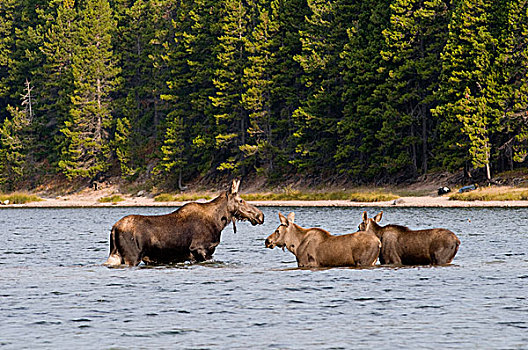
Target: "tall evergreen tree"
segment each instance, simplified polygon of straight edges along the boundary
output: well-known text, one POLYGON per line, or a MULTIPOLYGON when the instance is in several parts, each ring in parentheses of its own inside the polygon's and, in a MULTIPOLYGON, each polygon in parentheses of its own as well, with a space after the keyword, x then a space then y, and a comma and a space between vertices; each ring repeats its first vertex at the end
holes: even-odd
POLYGON ((114 94, 115 100, 114 106, 116 115, 124 116, 121 126, 123 128, 127 125, 129 136, 124 142, 116 143, 116 147, 124 147, 115 150, 116 154, 130 153, 129 157, 117 157, 122 161, 127 158, 128 164, 121 164, 121 169, 146 169, 148 164, 154 161, 153 156, 144 157, 145 152, 159 146, 160 136, 159 132, 166 113, 165 103, 161 99, 161 94, 165 91, 168 71, 165 64, 161 58, 164 53, 164 44, 170 31, 172 9, 175 5, 173 1, 162 0, 152 1, 127 1, 116 3, 118 23, 115 33, 113 44, 119 56, 119 64, 122 71, 121 78, 121 83, 114 94))
POLYGON ((249 25, 248 9, 246 3, 240 0, 222 0, 221 26, 217 53, 218 67, 215 73, 213 81, 216 89, 216 94, 210 98, 215 108, 215 114, 217 128, 216 137, 216 146, 219 151, 220 163, 216 169, 223 170, 244 174, 245 170, 241 163, 243 155, 239 147, 246 143, 248 120, 248 113, 243 106, 241 101, 244 90, 242 78, 247 64, 247 45, 249 25))
POLYGON ((412 1, 402 0, 395 0, 390 4, 391 14, 390 25, 383 33, 388 46, 382 52, 384 59, 390 62, 388 82, 389 86, 387 90, 389 94, 385 122, 383 127, 391 137, 381 137, 388 158, 404 160, 400 167, 408 167, 407 175, 414 177, 418 173, 426 173, 428 169, 430 135, 434 132, 436 126, 429 110, 434 107, 435 99, 433 93, 438 87, 441 66, 436 64, 440 59, 440 55, 447 39, 447 28, 451 14, 449 10, 450 1, 436 0, 430 1, 416 0, 412 1))
POLYGON ((300 31, 302 47, 302 53, 295 57, 305 71, 304 81, 308 91, 307 98, 293 114, 297 127, 295 134, 297 138, 297 153, 301 156, 292 162, 305 171, 313 171, 317 172, 324 170, 331 172, 335 169, 334 155, 338 144, 337 126, 342 117, 343 106, 342 97, 344 86, 341 73, 344 64, 340 55, 347 41, 347 29, 352 25, 355 14, 351 9, 353 5, 346 1, 309 0, 308 5, 312 13, 306 17, 305 27, 300 31))
POLYGON ((390 0, 381 0, 373 3, 358 2, 355 8, 349 10, 358 17, 350 22, 354 25, 347 31, 347 41, 341 54, 344 65, 342 76, 346 87, 342 95, 343 103, 343 118, 338 124, 338 134, 340 140, 335 157, 339 171, 346 174, 356 181, 371 181, 375 179, 382 179, 390 171, 395 168, 393 164, 388 163, 377 132, 383 127, 386 98, 386 82, 388 78, 387 62, 383 60, 380 53, 386 46, 382 31, 389 26, 389 10, 390 0))
POLYGON ((170 70, 170 78, 167 82, 168 92, 161 97, 169 103, 170 109, 167 119, 162 149, 162 159, 159 166, 167 176, 176 175, 180 181, 182 176, 187 177, 210 170, 211 165, 215 152, 215 135, 216 129, 212 103, 208 96, 214 95, 215 89, 212 78, 214 74, 216 65, 216 54, 215 50, 218 44, 219 16, 219 2, 208 0, 182 2, 176 13, 173 23, 173 37, 167 42, 165 59, 170 70))
POLYGON ((273 53, 275 75, 273 80, 270 106, 274 121, 272 129, 272 140, 274 147, 274 172, 267 175, 273 180, 282 180, 282 175, 296 170, 290 162, 292 158, 296 156, 297 137, 294 136, 297 129, 293 119, 294 112, 307 97, 307 88, 303 81, 304 70, 294 58, 302 53, 301 32, 305 22, 305 17, 311 13, 306 0, 280 0, 278 4, 278 32, 275 36, 276 48, 273 53))
POLYGON ((112 123, 109 95, 116 85, 119 70, 114 64, 112 55, 111 32, 115 26, 111 9, 107 0, 88 1, 81 10, 81 18, 78 31, 79 47, 72 59, 72 70, 75 88, 72 98, 73 107, 70 111, 70 116, 61 131, 65 136, 62 155, 59 165, 63 172, 69 177, 93 177, 99 172, 103 172, 109 168, 109 129, 112 123))
POLYGON ((5 34, 0 40, 0 76, 0 108, 4 113, 7 105, 16 105, 19 101, 19 96, 24 92, 26 79, 34 85, 34 76, 39 67, 42 65, 42 56, 38 48, 41 41, 37 28, 41 23, 36 9, 47 7, 49 1, 41 0, 21 0, 17 1, 5 0, 0 3, 0 33, 5 34))
POLYGON ((499 52, 495 68, 501 71, 500 80, 500 104, 504 111, 503 129, 497 142, 498 154, 499 163, 503 169, 513 169, 514 162, 524 162, 528 154, 528 33, 528 1, 502 0, 494 3, 494 13, 500 14, 495 16, 501 25, 494 25, 499 31, 493 34, 499 38, 498 48, 499 52))
POLYGON ((39 102, 36 123, 39 142, 39 152, 43 152, 48 161, 57 164, 60 151, 60 145, 64 140, 64 135, 60 133, 59 129, 69 117, 69 112, 73 105, 71 99, 74 89, 73 82, 72 59, 78 46, 77 37, 77 24, 78 16, 74 0, 58 0, 50 2, 48 9, 41 9, 40 14, 43 24, 41 28, 42 34, 42 44, 40 49, 44 57, 44 62, 38 71, 38 79, 40 87, 38 98, 39 102))
POLYGON ((10 61, 12 58, 12 54, 14 43, 14 30, 15 10, 16 0, 6 0, 0 2, 0 121, 7 117, 6 108, 7 107, 10 88, 8 80, 9 75, 10 61))
POLYGON ((131 144, 130 140, 132 139, 131 125, 129 119, 126 117, 121 118, 117 119, 116 124, 114 137, 113 144, 113 148, 115 149, 117 161, 118 161, 120 166, 121 176, 123 178, 131 177, 137 173, 137 169, 131 167, 133 155, 131 148, 131 144))
POLYGON ((244 69, 244 78, 243 82, 245 90, 241 97, 244 108, 249 112, 248 140, 241 148, 247 160, 251 161, 256 168, 269 172, 273 170, 273 157, 277 150, 273 144, 273 128, 275 119, 272 113, 272 91, 275 78, 277 74, 275 70, 278 45, 279 24, 278 19, 278 0, 270 3, 266 1, 262 3, 255 3, 258 15, 258 20, 248 40, 248 67, 244 69))
POLYGON ((30 121, 27 111, 22 110, 8 106, 8 111, 11 115, 11 118, 6 118, 0 125, 0 186, 6 190, 11 191, 17 188, 17 184, 27 176, 29 163, 28 158, 28 150, 25 146, 25 138, 30 121))
POLYGON ((465 140, 457 144, 467 150, 468 158, 476 168, 486 167, 486 178, 491 179, 490 163, 492 150, 491 136, 500 129, 501 110, 498 104, 498 96, 497 83, 499 79, 495 64, 497 40, 491 34, 492 22, 490 22, 490 3, 482 0, 462 0, 454 11, 449 28, 449 38, 442 55, 443 80, 441 87, 441 104, 434 110, 437 114, 443 116, 448 122, 453 122, 459 125, 465 140))

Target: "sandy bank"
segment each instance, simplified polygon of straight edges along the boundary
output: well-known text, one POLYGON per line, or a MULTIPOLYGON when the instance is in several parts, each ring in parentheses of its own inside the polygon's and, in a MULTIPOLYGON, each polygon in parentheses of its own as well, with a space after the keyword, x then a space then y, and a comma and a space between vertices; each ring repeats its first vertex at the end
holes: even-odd
MULTIPOLYGON (((376 202, 354 202, 346 200, 297 201, 252 201, 251 203, 258 206, 275 206, 282 207, 286 206, 299 207, 321 207, 325 206, 334 207, 528 207, 528 201, 455 201, 443 196, 422 196, 420 197, 402 197, 394 201, 376 202)), ((0 208, 43 208, 66 207, 179 207, 187 202, 155 202, 153 198, 145 197, 139 197, 123 196, 124 200, 116 203, 102 203, 97 200, 105 195, 98 192, 91 192, 69 196, 53 198, 45 198, 39 202, 33 202, 25 204, 13 204, 0 206, 0 208)))

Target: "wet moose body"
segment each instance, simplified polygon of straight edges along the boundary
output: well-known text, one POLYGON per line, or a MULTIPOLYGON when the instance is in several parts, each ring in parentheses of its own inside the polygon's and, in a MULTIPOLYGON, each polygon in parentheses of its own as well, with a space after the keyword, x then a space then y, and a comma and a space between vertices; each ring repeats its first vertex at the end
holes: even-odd
POLYGON ((265 241, 265 246, 272 249, 277 246, 283 248, 285 247, 296 256, 299 267, 326 267, 349 266, 372 266, 377 260, 381 245, 379 239, 373 234, 365 232, 358 232, 350 234, 335 236, 324 230, 319 228, 312 228, 306 229, 299 226, 294 223, 295 213, 290 213, 287 218, 279 213, 280 225, 265 241))
POLYGON ((210 259, 219 243, 222 230, 232 221, 235 226, 235 220, 248 220, 254 225, 263 223, 264 215, 259 209, 241 199, 238 193, 240 181, 234 180, 230 189, 208 203, 188 203, 172 213, 164 215, 154 216, 130 215, 119 220, 112 228, 110 238, 110 254, 105 265, 114 266, 124 264, 131 266, 137 265, 142 261, 148 264, 160 264, 180 262, 189 260, 202 261, 210 259))
POLYGON ((363 214, 363 221, 359 226, 359 230, 374 233, 380 240, 382 244, 381 250, 379 258, 381 264, 410 265, 441 265, 450 263, 456 254, 460 245, 460 241, 454 233, 446 229, 439 228, 422 230, 411 230, 406 227, 398 225, 391 225, 381 226, 377 224, 381 220, 383 211, 373 218, 368 218, 366 211, 363 214))

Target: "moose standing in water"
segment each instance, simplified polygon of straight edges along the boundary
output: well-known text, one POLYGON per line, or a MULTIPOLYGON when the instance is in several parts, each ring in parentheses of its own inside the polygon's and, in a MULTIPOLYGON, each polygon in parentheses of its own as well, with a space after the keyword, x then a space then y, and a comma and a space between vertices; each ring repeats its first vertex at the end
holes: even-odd
POLYGON ((245 202, 240 196, 238 192, 240 181, 233 180, 231 187, 212 201, 205 203, 198 203, 194 202, 186 204, 170 214, 154 216, 130 215, 119 220, 112 228, 110 238, 110 254, 105 265, 114 266, 125 264, 131 266, 136 266, 142 261, 148 264, 163 264, 188 261, 202 261, 210 259, 220 241, 221 231, 232 221, 236 233, 235 220, 249 220, 252 225, 264 223, 264 214, 258 208, 245 202))
POLYGON ((454 233, 446 229, 439 228, 420 230, 411 230, 405 226, 395 225, 381 226, 377 223, 381 220, 383 212, 381 212, 373 218, 368 218, 367 212, 363 212, 363 221, 358 227, 360 231, 366 231, 375 234, 380 240, 382 245, 379 259, 381 264, 410 265, 441 265, 448 264, 452 261, 458 250, 460 241, 454 233))
POLYGON ((280 212, 279 214, 280 224, 276 231, 267 238, 265 242, 266 247, 272 249, 276 246, 283 248, 285 247, 296 256, 299 267, 327 267, 350 266, 373 266, 378 257, 381 244, 379 239, 373 234, 365 232, 358 232, 351 234, 340 235, 334 236, 325 230, 318 228, 312 228, 306 229, 299 226, 294 223, 295 214, 291 212, 286 219, 280 212))

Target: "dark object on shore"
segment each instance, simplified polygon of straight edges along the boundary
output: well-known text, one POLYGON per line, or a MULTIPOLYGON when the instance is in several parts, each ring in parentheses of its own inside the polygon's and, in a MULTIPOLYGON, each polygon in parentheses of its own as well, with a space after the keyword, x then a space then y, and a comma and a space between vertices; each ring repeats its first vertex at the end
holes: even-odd
POLYGON ((461 188, 460 188, 458 192, 461 193, 472 191, 477 189, 478 187, 478 185, 477 184, 473 184, 471 185, 465 186, 461 188))
POLYGON ((440 188, 439 188, 437 193, 438 193, 439 196, 451 192, 451 189, 449 187, 445 186, 440 188))
POLYGON ((98 183, 95 181, 93 181, 91 182, 89 187, 94 189, 94 191, 97 191, 98 189, 98 183))
POLYGON ((231 187, 215 199, 207 203, 200 203, 192 202, 187 204, 170 214, 154 216, 130 215, 121 219, 113 226, 110 237, 110 254, 105 264, 109 266, 118 266, 124 264, 131 266, 136 266, 142 261, 148 264, 163 264, 190 261, 202 261, 211 259, 220 240, 221 232, 229 223, 233 222, 233 228, 236 229, 235 220, 248 220, 254 225, 264 223, 264 214, 259 209, 243 200, 238 193, 240 181, 234 180, 231 187))

